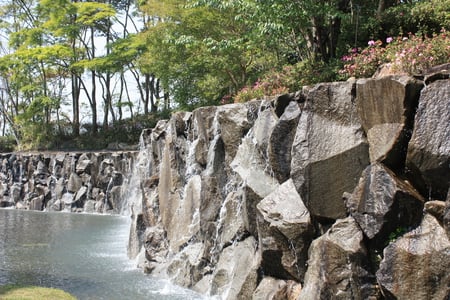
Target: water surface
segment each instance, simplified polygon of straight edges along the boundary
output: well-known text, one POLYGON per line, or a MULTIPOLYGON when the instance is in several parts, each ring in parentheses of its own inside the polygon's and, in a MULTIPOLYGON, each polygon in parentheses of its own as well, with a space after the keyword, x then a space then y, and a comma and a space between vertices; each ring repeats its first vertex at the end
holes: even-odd
POLYGON ((80 299, 184 299, 201 299, 198 295, 188 290, 172 285, 164 280, 158 280, 142 273, 135 266, 135 262, 129 260, 126 255, 126 248, 129 230, 129 218, 117 216, 64 213, 48 213, 7 209, 0 209, 0 285, 13 284, 35 285, 59 288, 69 292, 80 299))

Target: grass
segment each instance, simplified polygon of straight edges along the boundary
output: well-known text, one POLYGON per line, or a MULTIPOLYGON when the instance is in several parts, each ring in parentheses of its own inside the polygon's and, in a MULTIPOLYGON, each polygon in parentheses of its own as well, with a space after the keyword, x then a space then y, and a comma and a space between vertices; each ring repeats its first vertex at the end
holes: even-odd
POLYGON ((0 286, 0 300, 34 300, 38 299, 53 300, 76 300, 76 298, 65 291, 53 288, 49 288, 33 286, 7 285, 3 285, 5 286, 0 286))

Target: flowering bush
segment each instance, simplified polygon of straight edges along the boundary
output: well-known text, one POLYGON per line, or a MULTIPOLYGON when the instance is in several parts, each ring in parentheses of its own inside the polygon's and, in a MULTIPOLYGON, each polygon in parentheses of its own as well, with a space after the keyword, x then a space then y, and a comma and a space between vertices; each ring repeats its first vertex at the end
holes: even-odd
POLYGON ((422 73, 434 65, 450 62, 450 37, 444 29, 439 34, 435 34, 431 37, 423 37, 410 34, 406 37, 388 37, 384 46, 382 41, 368 41, 368 47, 362 50, 358 49, 351 50, 350 53, 342 58, 345 64, 340 73, 347 76, 364 77, 371 77, 382 63, 389 63, 394 71, 403 72, 410 74, 418 74, 422 73))
POLYGON ((345 55, 341 60, 345 63, 344 68, 340 73, 345 75, 357 77, 369 77, 377 70, 378 66, 385 62, 385 48, 381 46, 383 44, 380 40, 374 41, 372 40, 368 42, 369 47, 362 50, 360 49, 354 48, 349 51, 349 55, 345 55))
POLYGON ((240 103, 248 101, 254 99, 259 99, 265 96, 273 96, 279 94, 283 94, 289 92, 289 80, 292 80, 292 66, 287 66, 280 72, 273 71, 266 74, 263 78, 258 80, 253 86, 249 87, 248 86, 243 88, 236 94, 234 98, 234 102, 240 103))
MULTIPOLYGON (((308 85, 316 83, 336 80, 337 69, 335 64, 331 63, 327 64, 320 61, 313 61, 305 60, 293 65, 284 66, 280 71, 273 70, 267 73, 252 86, 241 89, 234 97, 234 102, 245 102, 257 98, 261 98, 265 96, 273 96, 283 94, 301 89, 302 86, 308 85)), ((230 96, 226 96, 222 99, 222 103, 227 103, 228 97, 230 96)))

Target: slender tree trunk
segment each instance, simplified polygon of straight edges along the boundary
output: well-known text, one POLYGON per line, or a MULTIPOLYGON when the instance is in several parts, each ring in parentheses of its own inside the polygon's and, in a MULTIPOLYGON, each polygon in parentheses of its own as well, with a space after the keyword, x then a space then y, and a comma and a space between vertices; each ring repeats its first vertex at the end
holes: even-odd
POLYGON ((150 74, 145 74, 144 77, 145 78, 144 87, 145 96, 144 101, 144 114, 148 114, 149 110, 150 91, 150 74))
MULTIPOLYGON (((94 136, 96 135, 98 130, 97 117, 97 110, 96 89, 96 71, 92 69, 91 74, 91 98, 90 105, 91 103, 92 121, 92 135, 94 136)), ((91 47, 92 55, 91 59, 95 59, 95 45, 94 30, 95 29, 91 28, 91 47)))
POLYGON ((80 130, 80 122, 79 101, 79 96, 80 92, 79 87, 79 80, 77 75, 75 74, 71 74, 72 80, 72 108, 73 118, 72 123, 73 129, 73 133, 75 136, 79 136, 80 130))

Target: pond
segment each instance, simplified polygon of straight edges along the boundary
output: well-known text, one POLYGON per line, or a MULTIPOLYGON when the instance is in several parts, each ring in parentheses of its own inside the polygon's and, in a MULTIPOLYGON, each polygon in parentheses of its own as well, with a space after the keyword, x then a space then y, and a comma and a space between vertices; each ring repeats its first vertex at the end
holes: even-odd
POLYGON ((34 285, 64 289, 79 299, 106 299, 110 300, 119 299, 201 299, 202 297, 189 290, 172 285, 168 281, 159 279, 146 275, 140 270, 136 268, 136 262, 129 260, 127 256, 127 244, 130 225, 129 217, 104 215, 41 212, 6 209, 0 209, 0 285, 11 284, 34 285))

